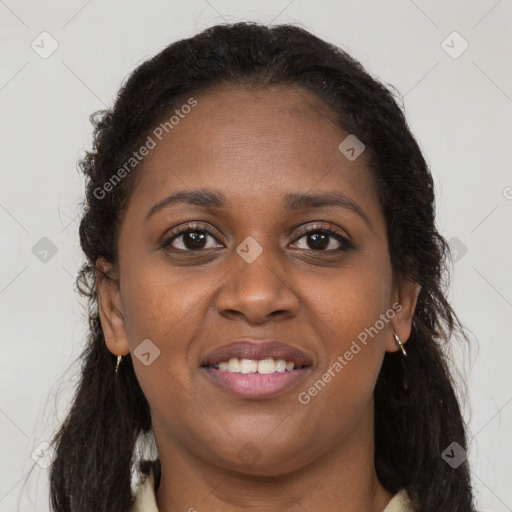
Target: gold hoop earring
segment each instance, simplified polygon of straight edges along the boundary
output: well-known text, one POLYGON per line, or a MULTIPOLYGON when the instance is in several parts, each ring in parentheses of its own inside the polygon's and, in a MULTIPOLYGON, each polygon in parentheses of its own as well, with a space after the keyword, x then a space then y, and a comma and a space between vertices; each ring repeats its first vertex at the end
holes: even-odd
POLYGON ((122 356, 120 355, 117 356, 117 361, 115 371, 116 375, 118 372, 119 365, 122 359, 122 356))
POLYGON ((404 347, 402 342, 396 333, 394 332, 393 334, 396 342, 399 346, 402 351, 403 355, 406 356, 407 356, 407 354, 404 347))

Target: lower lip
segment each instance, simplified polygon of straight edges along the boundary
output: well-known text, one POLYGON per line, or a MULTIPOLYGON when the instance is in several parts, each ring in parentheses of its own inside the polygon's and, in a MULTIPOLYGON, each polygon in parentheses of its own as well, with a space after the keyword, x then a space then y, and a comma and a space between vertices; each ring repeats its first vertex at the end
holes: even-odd
POLYGON ((237 395, 246 398, 258 399, 263 398, 270 398, 286 391, 296 386, 305 379, 309 371, 310 367, 299 368, 291 371, 277 372, 270 374, 261 374, 255 373, 251 374, 233 373, 222 371, 213 367, 204 367, 202 368, 211 380, 220 386, 231 391, 237 395))

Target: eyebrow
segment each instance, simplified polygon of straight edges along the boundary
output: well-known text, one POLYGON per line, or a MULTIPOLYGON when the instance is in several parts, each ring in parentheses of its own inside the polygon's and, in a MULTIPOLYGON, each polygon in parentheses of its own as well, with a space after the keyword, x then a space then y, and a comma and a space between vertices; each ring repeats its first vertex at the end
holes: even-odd
POLYGON ((225 195, 220 192, 211 190, 201 189, 192 191, 180 190, 170 195, 157 202, 149 211, 146 216, 144 222, 159 211, 174 204, 189 204, 207 208, 225 208, 227 204, 225 195))
MULTIPOLYGON (((322 192, 320 193, 289 193, 284 196, 283 204, 285 209, 293 211, 297 210, 335 206, 349 210, 360 216, 371 229, 371 223, 368 217, 358 204, 343 194, 335 192, 322 192)), ((192 191, 182 190, 173 193, 159 201, 150 209, 145 218, 144 222, 159 211, 174 204, 189 204, 199 206, 205 208, 215 208, 219 209, 227 207, 227 199, 223 192, 205 189, 201 189, 192 191)))

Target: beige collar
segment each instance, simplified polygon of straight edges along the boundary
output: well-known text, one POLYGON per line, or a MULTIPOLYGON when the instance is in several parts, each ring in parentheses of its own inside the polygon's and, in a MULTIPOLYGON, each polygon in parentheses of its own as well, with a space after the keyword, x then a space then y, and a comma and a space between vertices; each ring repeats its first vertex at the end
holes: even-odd
MULTIPOLYGON (((155 484, 153 468, 152 468, 149 475, 143 474, 137 490, 134 503, 129 512, 158 512, 155 493, 155 484)), ((393 497, 386 507, 383 512, 414 512, 407 493, 404 488, 393 497)))

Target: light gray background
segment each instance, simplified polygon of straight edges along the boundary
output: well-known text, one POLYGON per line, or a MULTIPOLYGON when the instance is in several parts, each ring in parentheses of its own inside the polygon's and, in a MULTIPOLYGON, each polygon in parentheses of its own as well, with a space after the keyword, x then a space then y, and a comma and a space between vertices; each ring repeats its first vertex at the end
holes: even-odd
POLYGON ((0 511, 48 511, 46 456, 30 456, 63 418, 76 380, 76 365, 62 377, 81 349, 87 328, 83 309, 72 288, 81 261, 76 222, 84 184, 75 164, 91 141, 90 113, 110 105, 122 81, 138 64, 176 39, 187 37, 213 24, 241 20, 298 23, 323 38, 346 49, 376 77, 395 86, 403 93, 406 115, 436 178, 439 227, 457 251, 450 297, 461 318, 474 335, 472 351, 455 351, 454 359, 468 381, 468 403, 464 410, 471 431, 469 455, 480 511, 512 511, 512 402, 511 342, 512 284, 510 231, 512 214, 511 137, 512 84, 512 0, 451 1, 437 0, 335 1, 275 0, 269 1, 199 0, 183 2, 74 0, 65 2, 0 0, 1 52, 0 102, 2 155, 0 209, 1 240, 0 291, 1 322, 0 403, 0 511), (41 47, 42 31, 46 31, 59 43, 56 51, 45 60, 31 48, 32 40, 41 47), (42 237, 48 237, 59 251, 43 263, 31 250, 42 237), (465 42, 452 32, 457 31, 470 47, 454 59, 444 49, 458 55, 465 42))

